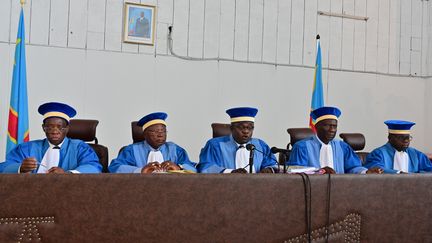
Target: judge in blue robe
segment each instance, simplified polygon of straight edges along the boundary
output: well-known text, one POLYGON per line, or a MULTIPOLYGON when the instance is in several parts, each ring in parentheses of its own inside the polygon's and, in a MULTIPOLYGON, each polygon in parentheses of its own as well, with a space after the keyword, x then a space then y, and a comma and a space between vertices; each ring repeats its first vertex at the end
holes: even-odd
POLYGON ((415 123, 409 121, 395 120, 389 120, 384 122, 388 127, 388 142, 384 145, 372 151, 366 158, 366 167, 372 167, 376 166, 382 168, 385 173, 413 173, 432 172, 432 163, 426 155, 416 149, 409 147, 410 142, 412 138, 410 134, 410 129, 415 123))
POLYGON ((101 173, 102 167, 96 154, 89 145, 80 140, 66 138, 69 127, 69 120, 77 113, 73 108, 65 104, 54 102, 50 102, 40 106, 38 110, 44 117, 43 123, 42 127, 46 135, 46 139, 36 140, 20 144, 6 155, 6 161, 0 164, 0 171, 4 173, 64 173, 68 172, 75 173, 101 173))
POLYGON ((327 173, 334 174, 354 173, 358 174, 363 173, 382 173, 382 170, 375 168, 368 170, 367 168, 363 167, 359 158, 348 144, 342 141, 334 139, 337 131, 338 119, 341 113, 339 109, 335 107, 321 107, 311 112, 311 118, 315 121, 316 135, 305 139, 295 143, 289 158, 288 164, 293 165, 306 166, 310 167, 321 168, 327 173))
POLYGON ((256 108, 244 107, 230 109, 226 111, 231 118, 231 135, 210 139, 200 153, 200 161, 198 165, 200 173, 245 173, 250 172, 249 161, 250 153, 253 153, 253 165, 252 172, 269 173, 274 173, 277 165, 277 161, 275 157, 271 152, 269 147, 263 140, 252 137, 254 126, 255 117, 258 111, 256 108), (246 148, 255 148, 250 151, 246 148))
POLYGON ((196 172, 195 163, 190 160, 187 153, 183 148, 172 142, 167 142, 166 119, 168 114, 161 112, 157 112, 144 116, 137 124, 143 127, 143 131, 145 139, 143 142, 136 143, 129 145, 120 152, 119 156, 110 163, 109 167, 109 171, 113 173, 143 173, 164 172, 172 170, 186 170, 192 172, 196 172))

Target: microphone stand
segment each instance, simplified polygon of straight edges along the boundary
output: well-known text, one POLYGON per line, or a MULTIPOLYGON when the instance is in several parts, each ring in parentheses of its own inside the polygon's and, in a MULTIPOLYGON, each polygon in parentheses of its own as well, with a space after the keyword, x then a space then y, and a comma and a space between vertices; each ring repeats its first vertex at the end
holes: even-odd
POLYGON ((249 158, 249 173, 252 174, 253 172, 253 167, 254 161, 253 163, 254 155, 254 148, 252 148, 250 149, 249 158))

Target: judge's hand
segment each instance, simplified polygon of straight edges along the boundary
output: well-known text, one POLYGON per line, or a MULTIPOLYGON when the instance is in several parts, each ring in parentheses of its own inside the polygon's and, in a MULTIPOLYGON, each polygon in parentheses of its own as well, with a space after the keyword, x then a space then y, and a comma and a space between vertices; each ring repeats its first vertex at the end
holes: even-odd
POLYGON ((178 165, 171 161, 166 161, 164 162, 160 165, 163 171, 174 170, 181 170, 181 169, 178 165))
POLYGON ((261 170, 260 169, 260 173, 273 173, 275 172, 271 169, 273 168, 267 167, 265 168, 261 170))
POLYGON ((28 157, 30 158, 25 158, 22 162, 21 166, 20 167, 20 173, 27 173, 32 171, 36 169, 37 167, 37 162, 36 158, 32 157, 28 157))
POLYGON ((232 173, 247 173, 247 170, 243 168, 238 168, 240 169, 236 169, 231 172, 232 173))
POLYGON ((157 162, 152 162, 146 165, 146 166, 142 168, 141 173, 152 173, 157 170, 160 170, 161 168, 159 163, 157 162))
POLYGON ((47 172, 47 173, 52 174, 64 174, 66 173, 62 168, 58 167, 54 167, 50 168, 47 172))
POLYGON ((324 171, 323 175, 324 174, 336 174, 335 170, 332 168, 327 166, 320 169, 324 171))
POLYGON ((369 169, 366 171, 366 174, 383 174, 383 172, 384 172, 382 168, 377 167, 373 167, 369 169))

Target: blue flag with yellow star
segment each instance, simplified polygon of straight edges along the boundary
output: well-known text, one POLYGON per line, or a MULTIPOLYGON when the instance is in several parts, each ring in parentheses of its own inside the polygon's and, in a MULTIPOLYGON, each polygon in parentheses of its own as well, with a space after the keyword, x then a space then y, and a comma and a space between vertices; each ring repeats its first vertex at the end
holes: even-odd
POLYGON ((8 132, 6 148, 6 154, 11 150, 21 143, 29 141, 28 105, 27 88, 26 68, 25 45, 25 38, 24 17, 23 8, 21 8, 16 44, 11 90, 11 91, 8 126, 8 132))

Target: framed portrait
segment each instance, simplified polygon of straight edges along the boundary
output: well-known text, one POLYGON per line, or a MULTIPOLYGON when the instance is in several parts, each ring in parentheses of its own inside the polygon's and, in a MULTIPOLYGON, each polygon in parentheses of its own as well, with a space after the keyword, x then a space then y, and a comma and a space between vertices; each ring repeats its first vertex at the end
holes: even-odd
POLYGON ((124 42, 135 43, 141 44, 154 45, 155 21, 156 11, 156 7, 151 5, 132 3, 125 2, 124 11, 124 23, 123 40, 124 42))

